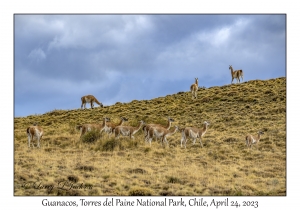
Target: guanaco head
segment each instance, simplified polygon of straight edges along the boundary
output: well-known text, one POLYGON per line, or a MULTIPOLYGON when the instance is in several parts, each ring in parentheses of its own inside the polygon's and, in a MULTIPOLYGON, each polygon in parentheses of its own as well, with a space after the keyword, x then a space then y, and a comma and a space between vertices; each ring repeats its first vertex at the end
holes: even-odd
POLYGON ((210 123, 206 121, 204 121, 205 126, 206 125, 210 125, 210 123))
POLYGON ((260 135, 264 134, 264 132, 262 131, 258 131, 257 134, 260 135))
POLYGON ((121 117, 121 120, 126 121, 128 121, 128 119, 124 117, 121 117))
POLYGON ((103 105, 100 101, 100 107, 103 108, 103 105))
POLYGON ((168 116, 168 121, 174 122, 175 120, 169 117, 168 116))
POLYGON ((105 119, 106 122, 110 122, 110 118, 106 117, 102 118, 105 119))
POLYGON ((229 70, 231 70, 232 69, 232 65, 229 65, 229 70))

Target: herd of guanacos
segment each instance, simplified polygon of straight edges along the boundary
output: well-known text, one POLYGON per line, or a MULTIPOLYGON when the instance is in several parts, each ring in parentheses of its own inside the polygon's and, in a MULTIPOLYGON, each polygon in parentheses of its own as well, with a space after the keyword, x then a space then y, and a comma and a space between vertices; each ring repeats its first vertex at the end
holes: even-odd
MULTIPOLYGON (((208 128, 209 122, 204 121, 204 126, 202 128, 190 127, 180 128, 175 125, 174 130, 170 130, 172 122, 174 122, 173 118, 168 117, 168 123, 166 126, 158 124, 146 124, 143 120, 139 121, 139 125, 136 127, 122 125, 125 121, 129 120, 122 116, 120 122, 117 124, 110 122, 110 118, 104 117, 102 124, 87 124, 77 125, 76 129, 80 130, 80 137, 86 133, 92 130, 97 130, 101 133, 102 131, 107 132, 109 136, 114 133, 116 138, 119 138, 120 134, 124 136, 129 136, 130 138, 134 138, 134 134, 138 132, 142 128, 144 133, 145 141, 149 142, 151 147, 151 142, 154 137, 157 139, 161 139, 161 143, 166 142, 164 143, 168 144, 167 137, 172 135, 179 130, 181 133, 181 148, 184 144, 185 149, 186 147, 186 143, 189 138, 193 140, 193 144, 195 144, 198 137, 202 148, 203 146, 201 139, 205 134, 208 128)), ((42 127, 37 125, 32 126, 28 127, 26 132, 28 137, 28 147, 30 147, 32 139, 37 139, 37 147, 40 147, 40 142, 42 138, 44 132, 42 127)), ((86 104, 90 103, 92 109, 94 107, 94 103, 98 104, 101 108, 104 105, 96 99, 93 95, 87 95, 82 97, 81 98, 81 109, 86 108, 86 104)), ((250 134, 245 137, 246 145, 248 148, 252 148, 252 145, 257 144, 260 140, 262 134, 265 134, 261 131, 258 131, 256 136, 250 134)), ((241 77, 243 80, 243 71, 242 69, 234 71, 232 65, 228 65, 231 72, 232 79, 231 84, 235 78, 239 84, 241 77)), ((190 86, 190 90, 192 94, 192 99, 197 99, 198 83, 198 78, 195 78, 195 83, 190 86)), ((34 147, 33 141, 32 146, 34 147)))

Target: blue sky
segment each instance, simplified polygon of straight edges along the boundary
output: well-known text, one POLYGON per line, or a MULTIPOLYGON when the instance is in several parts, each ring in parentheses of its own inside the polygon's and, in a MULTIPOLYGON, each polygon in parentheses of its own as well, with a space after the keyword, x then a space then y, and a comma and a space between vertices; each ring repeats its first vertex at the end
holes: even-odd
POLYGON ((44 113, 57 109, 67 110, 80 108, 81 103, 80 99, 82 95, 92 94, 106 106, 121 102, 125 103, 134 100, 147 100, 183 91, 188 91, 195 77, 199 77, 199 86, 211 87, 230 84, 231 80, 229 65, 236 69, 244 69, 244 81, 259 79, 263 80, 286 76, 286 15, 282 14, 275 15, 204 15, 200 14, 160 15, 155 14, 151 15, 136 14, 132 15, 42 15, 14 14, 14 115, 18 117, 44 113))

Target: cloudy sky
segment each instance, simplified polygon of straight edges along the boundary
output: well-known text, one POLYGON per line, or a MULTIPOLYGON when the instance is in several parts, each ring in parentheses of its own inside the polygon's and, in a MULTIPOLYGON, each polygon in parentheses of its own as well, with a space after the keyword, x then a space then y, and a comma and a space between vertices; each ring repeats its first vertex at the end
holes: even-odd
POLYGON ((57 109, 67 110, 80 108, 81 103, 80 99, 82 95, 92 94, 106 106, 121 102, 125 103, 134 100, 147 100, 183 91, 188 91, 195 77, 199 77, 199 86, 211 87, 231 84, 230 64, 235 69, 243 69, 245 81, 259 79, 263 80, 286 76, 286 15, 203 15, 199 14, 181 15, 65 15, 42 15, 14 14, 14 115, 18 117, 44 113, 57 109))

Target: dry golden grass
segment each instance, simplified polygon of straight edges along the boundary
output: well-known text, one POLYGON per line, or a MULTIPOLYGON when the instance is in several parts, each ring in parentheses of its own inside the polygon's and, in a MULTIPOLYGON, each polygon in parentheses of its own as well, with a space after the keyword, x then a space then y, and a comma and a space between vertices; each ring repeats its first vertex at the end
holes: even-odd
POLYGON ((14 119, 14 195, 123 195, 127 196, 136 195, 182 195, 286 195, 286 78, 278 78, 265 81, 256 80, 243 83, 198 90, 198 99, 192 101, 190 92, 180 92, 176 94, 149 100, 139 101, 135 100, 129 103, 117 103, 109 107, 81 110, 56 110, 40 115, 35 115, 14 119), (172 136, 168 138, 169 146, 163 146, 153 139, 151 148, 144 140, 143 134, 140 130, 135 136, 135 140, 124 137, 117 139, 104 133, 98 140, 91 143, 86 143, 79 139, 79 131, 75 130, 76 125, 84 123, 101 123, 104 116, 110 117, 116 124, 122 115, 130 120, 124 124, 136 126, 139 120, 143 120, 147 123, 157 123, 166 124, 167 117, 171 116, 175 121, 172 125, 201 127, 204 120, 210 121, 210 125, 206 134, 203 139, 203 149, 200 145, 198 140, 194 146, 192 140, 188 140, 186 149, 180 147, 181 134, 177 132, 172 136), (41 148, 28 148, 26 132, 26 128, 35 122, 43 127, 45 132, 41 144, 41 148), (261 142, 251 150, 247 149, 245 143, 245 137, 248 133, 255 134, 259 130, 264 131, 261 142))

